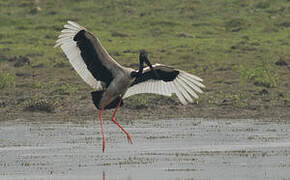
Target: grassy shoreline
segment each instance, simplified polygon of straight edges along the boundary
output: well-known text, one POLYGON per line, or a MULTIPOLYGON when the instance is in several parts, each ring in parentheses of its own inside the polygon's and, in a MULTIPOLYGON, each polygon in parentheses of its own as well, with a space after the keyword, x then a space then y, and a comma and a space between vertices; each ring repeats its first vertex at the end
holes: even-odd
POLYGON ((133 97, 125 101, 126 105, 121 109, 120 118, 138 119, 136 113, 147 118, 191 117, 218 118, 271 118, 290 119, 290 46, 289 42, 290 26, 290 2, 286 0, 273 1, 267 0, 258 2, 253 0, 240 1, 220 0, 216 1, 190 0, 178 1, 171 0, 157 1, 139 1, 135 0, 121 1, 88 1, 29 0, 17 1, 9 0, 0 2, 0 120, 13 119, 23 116, 35 116, 44 117, 49 116, 68 119, 73 116, 80 117, 87 116, 94 117, 96 112, 90 100, 90 89, 73 70, 60 49, 53 48, 59 32, 67 20, 73 20, 81 24, 98 37, 111 55, 123 65, 137 68, 138 50, 147 49, 152 62, 170 65, 195 74, 203 78, 206 86, 205 92, 196 103, 188 106, 181 106, 176 98, 170 99, 158 96, 143 96, 133 97), (148 110, 152 115, 146 115, 148 110))

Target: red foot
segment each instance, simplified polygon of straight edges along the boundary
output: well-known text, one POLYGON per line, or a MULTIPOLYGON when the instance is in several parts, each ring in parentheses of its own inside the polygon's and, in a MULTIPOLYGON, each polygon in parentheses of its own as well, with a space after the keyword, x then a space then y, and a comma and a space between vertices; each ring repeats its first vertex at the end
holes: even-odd
POLYGON ((112 121, 118 126, 119 126, 122 131, 127 135, 128 142, 132 144, 133 144, 131 136, 120 124, 116 121, 114 117, 112 117, 112 121))
POLYGON ((133 144, 132 139, 130 134, 127 134, 127 138, 129 143, 133 144))

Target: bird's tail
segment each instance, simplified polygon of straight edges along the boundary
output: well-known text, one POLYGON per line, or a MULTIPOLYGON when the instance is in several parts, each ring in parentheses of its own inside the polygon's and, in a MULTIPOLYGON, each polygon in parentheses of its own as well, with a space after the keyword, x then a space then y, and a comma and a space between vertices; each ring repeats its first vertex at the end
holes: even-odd
MULTIPOLYGON (((99 106, 103 93, 105 92, 103 91, 93 91, 95 92, 91 92, 92 99, 94 104, 97 108, 98 109, 100 110, 102 107, 100 107, 100 104, 99 106)), ((121 102, 120 106, 123 106, 124 102, 123 104, 123 99, 122 101, 120 96, 116 97, 112 102, 111 100, 110 104, 106 105, 105 109, 111 109, 116 108, 120 100, 121 100, 121 102)))

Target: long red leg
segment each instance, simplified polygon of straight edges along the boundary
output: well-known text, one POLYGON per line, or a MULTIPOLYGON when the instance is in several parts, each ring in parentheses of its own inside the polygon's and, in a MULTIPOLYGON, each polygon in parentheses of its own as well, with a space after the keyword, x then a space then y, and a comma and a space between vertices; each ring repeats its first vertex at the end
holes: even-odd
POLYGON ((112 117, 112 121, 124 132, 127 136, 128 141, 132 144, 133 144, 131 136, 120 124, 116 121, 116 115, 117 111, 120 106, 121 102, 121 98, 114 112, 112 117))
MULTIPOLYGON (((102 136, 103 142, 102 149, 104 153, 105 147, 105 138, 103 126, 102 115, 102 111, 103 113, 105 106, 106 108, 107 103, 105 103, 101 110, 99 112, 99 117, 101 129, 102 136)), ((109 103, 110 99, 109 97, 108 101, 109 103)))
POLYGON ((102 117, 103 107, 99 112, 99 117, 101 129, 102 136, 103 142, 102 149, 104 153, 105 147, 105 139, 103 126, 102 117))
POLYGON ((106 176, 105 171, 103 171, 103 180, 105 180, 106 176))

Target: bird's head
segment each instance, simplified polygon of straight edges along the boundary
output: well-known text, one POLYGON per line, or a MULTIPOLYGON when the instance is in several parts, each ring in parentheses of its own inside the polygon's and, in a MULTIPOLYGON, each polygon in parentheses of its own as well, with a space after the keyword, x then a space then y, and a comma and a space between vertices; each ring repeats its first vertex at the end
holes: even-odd
POLYGON ((141 66, 141 63, 143 67, 144 61, 148 66, 152 66, 148 58, 148 55, 146 51, 144 50, 140 50, 139 58, 140 64, 141 66))
POLYGON ((148 55, 146 51, 144 50, 140 50, 139 60, 140 62, 138 74, 138 76, 141 76, 143 71, 144 63, 148 65, 153 72, 154 70, 154 72, 156 76, 156 77, 160 77, 159 76, 153 67, 148 58, 148 55))
POLYGON ((148 58, 148 54, 146 50, 143 49, 141 50, 140 51, 139 59, 144 58, 148 58))

